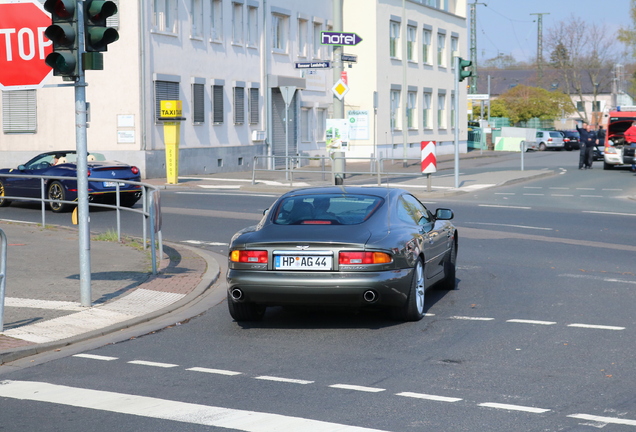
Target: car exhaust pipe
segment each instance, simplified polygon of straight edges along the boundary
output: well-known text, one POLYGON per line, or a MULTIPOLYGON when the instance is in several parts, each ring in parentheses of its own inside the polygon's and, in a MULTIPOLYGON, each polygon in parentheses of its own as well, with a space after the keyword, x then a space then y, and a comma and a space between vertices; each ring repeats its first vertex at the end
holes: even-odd
POLYGON ((376 292, 371 290, 368 290, 364 292, 363 297, 366 302, 371 303, 375 302, 377 300, 377 296, 376 292))
POLYGON ((242 291, 238 288, 234 288, 230 293, 233 299, 237 301, 242 300, 244 295, 242 291))

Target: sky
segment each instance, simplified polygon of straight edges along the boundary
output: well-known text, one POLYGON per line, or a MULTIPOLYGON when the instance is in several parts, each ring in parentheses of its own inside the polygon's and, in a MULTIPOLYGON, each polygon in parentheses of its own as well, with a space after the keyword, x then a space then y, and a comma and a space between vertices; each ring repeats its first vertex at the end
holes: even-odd
MULTIPOLYGON (((477 39, 478 63, 483 63, 484 59, 495 58, 498 54, 511 55, 518 61, 526 61, 536 57, 538 24, 536 15, 529 15, 533 13, 547 13, 542 20, 544 38, 550 28, 574 16, 589 24, 605 25, 606 30, 615 33, 619 27, 632 27, 629 11, 631 0, 477 0, 480 4, 476 5, 477 39)), ((468 45, 470 45, 470 5, 466 14, 469 20, 468 37, 468 45)), ((469 5, 475 2, 476 0, 466 0, 469 5)), ((544 58, 548 55, 544 52, 544 58)))

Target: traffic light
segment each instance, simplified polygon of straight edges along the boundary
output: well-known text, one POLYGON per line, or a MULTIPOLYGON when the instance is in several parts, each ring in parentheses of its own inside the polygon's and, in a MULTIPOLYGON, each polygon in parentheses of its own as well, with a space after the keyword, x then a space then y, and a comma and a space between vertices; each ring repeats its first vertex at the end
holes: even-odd
POLYGON ((472 75, 472 71, 465 69, 468 68, 472 65, 472 61, 467 60, 463 59, 460 57, 458 57, 459 68, 459 72, 458 79, 461 83, 465 78, 473 76, 472 75))
POLYGON ((117 5, 112 1, 103 1, 85 0, 84 3, 85 50, 87 53, 94 52, 102 52, 107 51, 107 45, 118 40, 119 36, 118 32, 115 28, 108 27, 106 22, 108 18, 117 13, 117 5))
POLYGON ((53 52, 47 55, 45 62, 48 66, 52 67, 55 76, 62 76, 65 81, 75 81, 79 76, 79 50, 77 13, 75 0, 47 0, 44 4, 44 9, 51 14, 52 24, 46 28, 45 33, 46 37, 53 42, 53 52))

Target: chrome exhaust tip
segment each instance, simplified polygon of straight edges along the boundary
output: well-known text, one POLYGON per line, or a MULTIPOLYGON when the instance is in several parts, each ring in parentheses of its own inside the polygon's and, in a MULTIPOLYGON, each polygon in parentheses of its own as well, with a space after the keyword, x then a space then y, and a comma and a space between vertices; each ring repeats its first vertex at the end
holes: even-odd
POLYGON ((237 301, 242 300, 242 299, 244 295, 242 291, 238 288, 234 288, 230 293, 232 298, 237 301))
POLYGON ((376 292, 371 290, 368 290, 364 292, 363 297, 366 302, 371 303, 375 302, 377 300, 377 296, 378 297, 376 292))

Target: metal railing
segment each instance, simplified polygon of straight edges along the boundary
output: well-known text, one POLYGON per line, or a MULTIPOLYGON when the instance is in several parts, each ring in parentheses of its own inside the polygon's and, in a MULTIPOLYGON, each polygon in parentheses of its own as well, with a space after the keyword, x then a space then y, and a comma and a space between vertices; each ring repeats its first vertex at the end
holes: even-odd
MULTIPOLYGON (((151 224, 150 243, 153 247, 152 254, 152 273, 157 274, 156 255, 158 249, 161 257, 163 250, 161 230, 157 231, 157 238, 155 238, 155 221, 160 220, 157 214, 161 209, 156 203, 159 199, 159 189, 155 186, 140 182, 115 179, 115 204, 109 204, 89 202, 89 207, 113 208, 116 212, 117 240, 121 243, 121 210, 142 215, 142 236, 144 251, 147 247, 147 224, 151 224), (121 206, 120 197, 120 183, 139 186, 141 193, 142 208, 138 209, 121 206)), ((47 198, 46 190, 47 180, 73 180, 77 181, 77 177, 65 177, 34 175, 7 174, 2 174, 1 178, 21 178, 40 179, 40 198, 6 195, 6 185, 5 194, 1 198, 12 201, 41 202, 41 226, 46 226, 46 208, 48 203, 55 203, 76 205, 78 201, 58 200, 47 198)), ((113 178, 97 178, 91 177, 88 182, 113 181, 113 178)))
POLYGON ((417 158, 386 158, 364 157, 339 157, 295 156, 260 156, 256 155, 252 165, 252 185, 256 184, 257 180, 256 172, 275 172, 285 176, 286 181, 289 181, 289 185, 293 188, 294 178, 294 174, 320 174, 325 182, 327 173, 331 175, 332 184, 335 184, 336 178, 339 174, 364 175, 373 176, 377 177, 377 185, 381 186, 383 176, 404 176, 413 177, 421 176, 421 172, 419 169, 421 160, 417 158), (358 170, 354 171, 345 169, 343 174, 336 171, 336 160, 349 161, 369 161, 369 170, 365 171, 358 170), (419 168, 411 172, 403 172, 385 171, 385 161, 398 161, 408 165, 408 161, 414 161, 419 168), (289 159, 289 164, 285 164, 281 169, 267 168, 258 168, 260 161, 269 161, 272 167, 276 167, 276 160, 284 160, 289 159), (319 161, 320 166, 313 168, 308 165, 302 165, 302 160, 319 161))
POLYGON ((7 250, 7 239, 4 231, 0 228, 0 332, 4 331, 3 330, 4 316, 4 311, 6 279, 6 272, 7 250))

